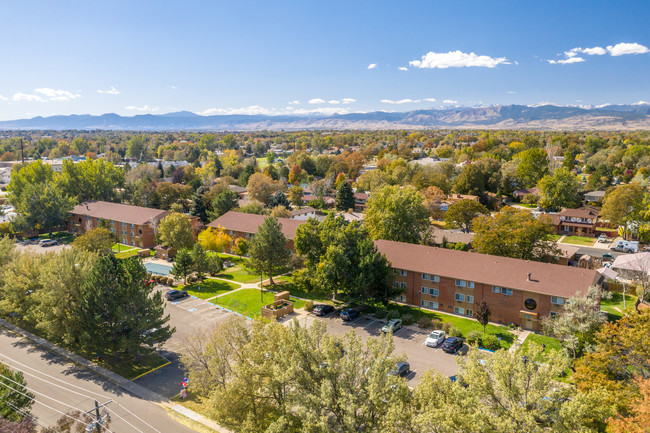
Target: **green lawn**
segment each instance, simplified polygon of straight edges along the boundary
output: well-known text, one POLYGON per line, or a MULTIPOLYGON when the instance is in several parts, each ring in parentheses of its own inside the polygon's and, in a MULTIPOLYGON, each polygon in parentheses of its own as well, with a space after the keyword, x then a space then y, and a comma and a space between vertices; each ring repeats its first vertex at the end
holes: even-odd
MULTIPOLYGON (((167 359, 155 353, 151 353, 140 358, 137 362, 129 361, 119 362, 121 361, 113 361, 111 357, 106 354, 102 354, 102 362, 98 364, 116 373, 129 380, 132 380, 141 375, 153 369, 168 363, 167 359)), ((97 363, 96 354, 85 354, 85 358, 97 363)))
POLYGON ((137 250, 141 248, 131 246, 124 244, 117 244, 117 243, 112 246, 112 252, 115 253, 119 253, 137 250))
MULTIPOLYGON (((260 318, 262 303, 260 299, 260 289, 243 289, 220 297, 210 302, 252 318, 260 318)), ((263 301, 264 305, 271 304, 274 299, 274 293, 270 292, 263 292, 263 301)), ((294 303, 294 309, 302 308, 306 301, 290 298, 294 303)))
POLYGON ((240 287, 239 284, 208 278, 201 282, 197 282, 185 285, 179 285, 174 288, 178 290, 186 290, 189 295, 202 299, 206 299, 229 292, 240 287))
MULTIPOLYGON (((418 323, 419 317, 428 317, 432 319, 437 319, 444 323, 449 323, 461 331, 463 337, 467 337, 468 333, 473 330, 483 333, 483 326, 477 321, 449 314, 445 314, 426 309, 420 309, 408 306, 395 304, 391 304, 388 310, 398 309, 401 315, 409 314, 413 317, 414 323, 418 323)), ((486 333, 495 335, 500 338, 501 347, 507 349, 515 342, 515 336, 511 333, 507 327, 488 324, 486 327, 486 333)), ((378 306, 369 306, 371 310, 384 307, 378 306)))
POLYGON ((624 310, 623 303, 623 294, 619 293, 613 293, 612 298, 608 300, 604 299, 601 300, 601 310, 608 312, 608 320, 613 321, 619 320, 623 315, 622 311, 632 311, 634 308, 634 304, 636 300, 636 297, 626 294, 624 299, 626 300, 625 305, 627 310, 624 310))
POLYGON ((545 350, 555 350, 559 351, 563 350, 560 342, 558 339, 544 335, 531 333, 522 344, 522 348, 524 351, 533 343, 541 346, 543 343, 545 346, 545 350))
POLYGON ((562 243, 564 243, 578 245, 592 246, 596 241, 596 238, 577 236, 566 236, 563 241, 562 243))
POLYGON ((260 275, 255 273, 247 268, 244 264, 239 264, 232 267, 226 269, 216 276, 218 277, 246 284, 247 283, 252 283, 260 281, 260 275))
POLYGON ((258 167, 262 170, 268 165, 268 161, 266 157, 258 157, 256 159, 258 167))
POLYGON ((36 237, 30 238, 30 240, 37 240, 50 239, 57 240, 61 244, 68 244, 74 241, 75 237, 74 234, 70 233, 66 231, 61 231, 57 232, 53 232, 51 236, 47 233, 42 234, 36 237))
POLYGON ((549 236, 549 240, 554 241, 552 242, 557 242, 562 236, 563 235, 554 234, 549 236))
POLYGON ((519 203, 518 206, 524 207, 530 209, 534 209, 538 207, 538 205, 536 204, 531 204, 519 203))
POLYGON ((312 291, 305 291, 297 287, 293 282, 293 277, 289 275, 285 275, 274 278, 274 282, 278 283, 277 290, 287 290, 294 296, 305 299, 311 300, 316 303, 325 303, 334 305, 338 303, 331 300, 331 296, 327 293, 312 291))

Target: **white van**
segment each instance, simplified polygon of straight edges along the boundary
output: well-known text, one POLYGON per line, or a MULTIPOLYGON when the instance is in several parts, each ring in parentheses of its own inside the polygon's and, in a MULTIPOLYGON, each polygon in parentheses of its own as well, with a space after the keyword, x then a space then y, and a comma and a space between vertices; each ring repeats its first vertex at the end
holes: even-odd
POLYGON ((609 248, 613 251, 621 251, 629 253, 637 253, 639 248, 639 242, 635 241, 628 241, 620 240, 613 246, 609 248))

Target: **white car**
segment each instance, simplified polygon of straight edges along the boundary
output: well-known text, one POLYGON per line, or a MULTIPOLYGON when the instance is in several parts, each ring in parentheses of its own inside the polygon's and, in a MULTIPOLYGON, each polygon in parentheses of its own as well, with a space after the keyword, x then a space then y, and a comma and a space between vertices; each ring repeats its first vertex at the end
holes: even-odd
POLYGON ((437 347, 441 345, 444 341, 446 337, 446 335, 444 331, 438 330, 432 331, 425 341, 425 345, 428 347, 437 347))
POLYGON ((598 242, 601 243, 606 243, 608 240, 606 235, 605 234, 601 234, 598 238, 598 242))

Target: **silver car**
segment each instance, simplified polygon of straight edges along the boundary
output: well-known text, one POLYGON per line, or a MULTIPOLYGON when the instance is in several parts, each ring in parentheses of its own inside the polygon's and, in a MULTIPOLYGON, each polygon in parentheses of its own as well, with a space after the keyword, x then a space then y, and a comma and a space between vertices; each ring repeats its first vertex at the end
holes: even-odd
POLYGON ((436 330, 432 332, 431 332, 425 341, 425 345, 428 347, 437 347, 441 345, 444 341, 446 337, 446 335, 444 331, 440 330, 436 330))

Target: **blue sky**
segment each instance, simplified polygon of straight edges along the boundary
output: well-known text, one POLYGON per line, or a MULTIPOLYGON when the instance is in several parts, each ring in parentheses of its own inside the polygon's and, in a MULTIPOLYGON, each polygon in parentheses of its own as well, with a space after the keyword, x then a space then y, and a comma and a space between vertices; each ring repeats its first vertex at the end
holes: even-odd
POLYGON ((5 2, 0 11, 0 120, 42 115, 115 113, 129 115, 187 110, 201 114, 252 113, 276 114, 313 112, 397 111, 453 105, 536 104, 545 102, 574 105, 650 102, 650 1, 549 0, 341 1, 104 1, 27 1, 5 2))

